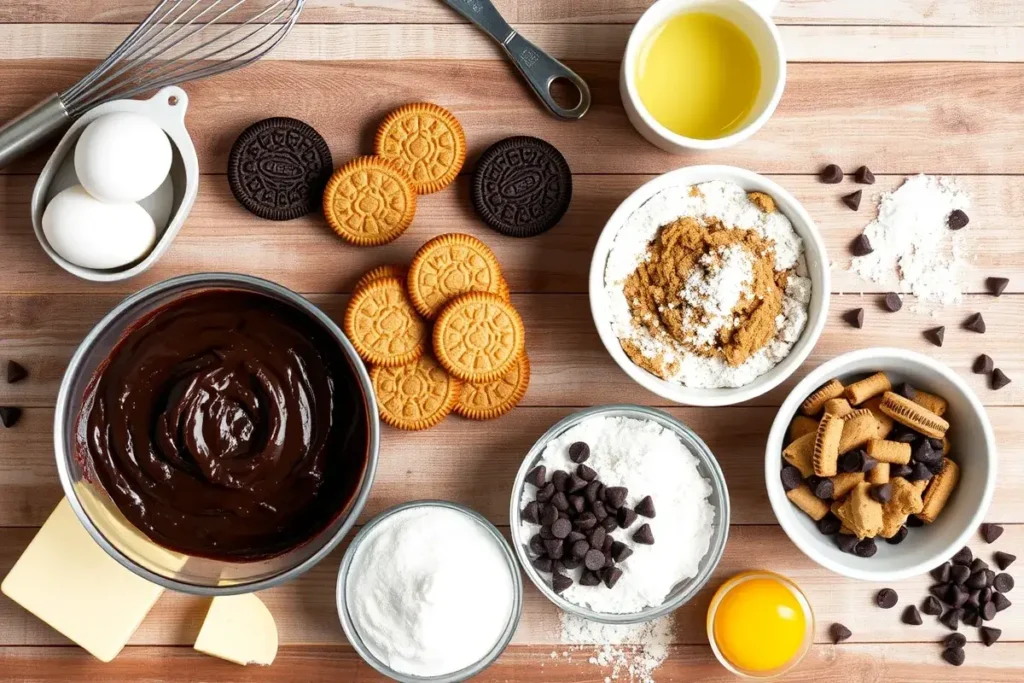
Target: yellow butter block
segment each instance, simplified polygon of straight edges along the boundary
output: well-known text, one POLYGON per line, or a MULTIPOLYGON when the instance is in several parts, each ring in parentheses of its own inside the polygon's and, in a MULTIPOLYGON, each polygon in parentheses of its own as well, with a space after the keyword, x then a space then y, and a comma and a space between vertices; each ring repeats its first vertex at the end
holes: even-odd
POLYGON ((213 599, 194 647, 197 651, 241 665, 253 664, 270 665, 275 659, 278 647, 278 636, 276 624, 270 612, 254 593, 234 596, 218 597, 213 599))
POLYGON ((67 500, 63 499, 36 535, 0 586, 0 591, 100 660, 108 663, 120 652, 164 590, 160 587, 135 575, 112 559, 91 537, 76 517, 67 500))

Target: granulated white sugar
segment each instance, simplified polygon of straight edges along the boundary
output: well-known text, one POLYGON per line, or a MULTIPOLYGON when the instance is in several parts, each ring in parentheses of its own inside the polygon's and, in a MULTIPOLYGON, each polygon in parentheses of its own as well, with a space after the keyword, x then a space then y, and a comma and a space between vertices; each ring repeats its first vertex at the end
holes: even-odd
POLYGON ((921 174, 907 179, 897 190, 882 195, 876 219, 863 230, 874 250, 871 254, 853 258, 850 270, 864 279, 882 284, 896 291, 913 294, 923 304, 949 305, 963 300, 961 273, 964 264, 965 242, 970 227, 959 231, 948 229, 948 216, 954 209, 967 210, 971 204, 969 195, 951 178, 929 176, 921 174))
POLYGON ((604 681, 628 681, 632 683, 653 683, 655 672, 668 656, 668 650, 674 639, 674 624, 671 616, 663 617, 650 622, 634 625, 610 625, 593 622, 564 612, 561 617, 561 642, 571 646, 560 654, 564 659, 581 662, 610 671, 604 681))

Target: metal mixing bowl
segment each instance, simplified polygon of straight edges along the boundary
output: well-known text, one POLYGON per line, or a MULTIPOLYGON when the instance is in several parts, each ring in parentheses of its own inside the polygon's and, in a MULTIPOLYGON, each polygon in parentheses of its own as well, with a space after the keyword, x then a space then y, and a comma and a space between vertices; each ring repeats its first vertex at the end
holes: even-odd
POLYGON ((169 589, 198 595, 219 596, 246 593, 279 585, 304 573, 330 553, 351 529, 366 503, 377 467, 380 429, 374 394, 366 368, 339 327, 315 305, 288 289, 263 279, 237 274, 209 273, 177 277, 148 287, 122 301, 91 330, 72 357, 60 387, 54 421, 54 442, 57 467, 64 492, 84 528, 111 557, 136 575, 169 589), (212 288, 243 290, 262 294, 294 306, 321 324, 343 351, 359 384, 367 414, 367 465, 355 497, 323 530, 297 547, 271 558, 250 562, 230 562, 186 555, 160 547, 129 522, 115 506, 95 476, 87 472, 87 465, 76 458, 77 420, 87 386, 122 335, 142 317, 185 294, 212 288))

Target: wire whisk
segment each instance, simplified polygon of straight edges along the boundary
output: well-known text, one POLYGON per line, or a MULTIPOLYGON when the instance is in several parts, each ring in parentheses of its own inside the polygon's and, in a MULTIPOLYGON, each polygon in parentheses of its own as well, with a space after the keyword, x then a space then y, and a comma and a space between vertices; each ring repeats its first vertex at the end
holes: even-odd
POLYGON ((129 98, 167 86, 200 79, 240 68, 257 61, 277 46, 294 27, 306 0, 160 0, 150 14, 92 71, 68 89, 51 97, 0 129, 0 169, 62 130, 75 119, 96 106, 113 100, 129 98))

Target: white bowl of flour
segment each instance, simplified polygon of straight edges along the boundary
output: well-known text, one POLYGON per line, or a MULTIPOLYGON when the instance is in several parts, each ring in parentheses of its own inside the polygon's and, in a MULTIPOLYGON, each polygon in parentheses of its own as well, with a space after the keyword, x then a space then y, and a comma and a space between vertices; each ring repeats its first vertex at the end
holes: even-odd
MULTIPOLYGON (((830 292, 829 262, 822 238, 809 214, 791 194, 764 176, 739 168, 724 166, 693 166, 666 173, 639 188, 619 206, 604 228, 594 252, 590 270, 589 291, 592 314, 601 340, 616 363, 641 386, 664 398, 683 404, 705 406, 732 405, 762 395, 787 379, 809 355, 824 328, 830 292), (750 263, 750 248, 723 247, 705 255, 670 296, 700 313, 696 319, 686 310, 682 326, 689 337, 687 344, 664 343, 637 323, 636 298, 629 298, 625 285, 637 267, 651 260, 649 248, 665 226, 684 217, 749 234, 749 242, 771 251, 775 271, 790 273, 777 299, 778 313, 773 318, 768 340, 750 351, 741 361, 729 360, 719 350, 708 354, 709 344, 740 321, 734 312, 761 295, 754 291, 757 266, 750 263), (764 193, 774 200, 775 211, 763 212, 747 197, 750 192, 764 193), (641 367, 623 347, 629 346, 634 357, 644 357, 652 362, 641 367)), ((734 340, 741 336, 733 329, 734 340)))

